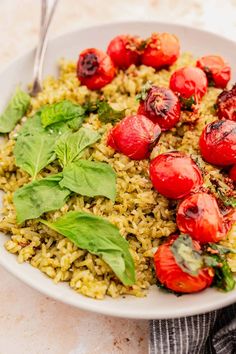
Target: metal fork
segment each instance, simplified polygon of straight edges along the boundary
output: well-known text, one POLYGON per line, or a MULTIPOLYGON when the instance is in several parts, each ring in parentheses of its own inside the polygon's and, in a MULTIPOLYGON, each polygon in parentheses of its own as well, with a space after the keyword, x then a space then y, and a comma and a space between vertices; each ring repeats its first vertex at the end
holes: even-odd
POLYGON ((44 59, 45 54, 47 45, 47 36, 49 27, 54 13, 58 2, 58 0, 41 0, 41 11, 40 30, 39 39, 36 51, 33 73, 33 81, 32 88, 30 92, 30 96, 36 96, 42 89, 42 71, 44 59))

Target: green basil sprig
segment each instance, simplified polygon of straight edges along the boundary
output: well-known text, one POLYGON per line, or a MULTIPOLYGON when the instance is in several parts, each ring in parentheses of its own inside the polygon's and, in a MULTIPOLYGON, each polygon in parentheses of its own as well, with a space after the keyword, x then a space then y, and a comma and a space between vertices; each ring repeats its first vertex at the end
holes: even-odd
POLYGON ((30 104, 30 96, 19 88, 16 88, 15 92, 11 98, 7 106, 4 111, 0 116, 0 133, 8 133, 13 130, 16 124, 17 124, 27 111, 30 104))
POLYGON ((62 178, 62 174, 58 174, 36 181, 34 181, 18 189, 14 194, 13 199, 16 210, 17 216, 17 222, 21 223, 26 220, 31 219, 37 218, 45 212, 56 210, 61 208, 66 202, 71 192, 69 189, 60 186, 59 183, 62 178))
POLYGON ((103 259, 111 268, 124 285, 131 285, 135 283, 135 269, 133 260, 129 250, 129 244, 120 234, 118 228, 105 219, 88 213, 73 211, 66 214, 54 222, 49 222, 45 220, 41 220, 42 223, 71 240, 74 244, 80 248, 85 249, 91 253, 97 255, 103 259))
POLYGON ((60 182, 60 186, 65 187, 78 194, 90 197, 99 196, 105 196, 115 202, 116 190, 116 175, 111 166, 106 163, 90 161, 88 160, 80 160, 70 164, 63 169, 63 177, 60 182))

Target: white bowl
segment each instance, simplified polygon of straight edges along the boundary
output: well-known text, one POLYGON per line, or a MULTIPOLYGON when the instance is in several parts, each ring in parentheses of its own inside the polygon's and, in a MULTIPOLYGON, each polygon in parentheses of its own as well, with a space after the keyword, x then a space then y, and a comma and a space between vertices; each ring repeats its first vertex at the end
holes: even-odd
MULTIPOLYGON (((179 317, 203 313, 220 308, 232 303, 236 300, 236 290, 227 293, 223 293, 211 288, 198 294, 186 295, 179 297, 161 292, 155 285, 148 292, 147 297, 141 298, 130 296, 123 298, 113 299, 109 297, 101 301, 88 298, 75 292, 65 282, 55 285, 51 279, 27 263, 19 264, 16 257, 5 250, 4 242, 9 238, 2 234, 0 238, 0 264, 7 270, 27 284, 45 294, 53 298, 82 309, 115 316, 142 319, 158 319, 179 317)), ((137 34, 147 38, 154 31, 175 33, 180 39, 182 51, 190 51, 196 56, 207 54, 220 54, 228 61, 233 69, 233 78, 236 82, 236 68, 235 61, 236 43, 214 34, 184 26, 154 22, 123 22, 82 29, 58 37, 50 41, 46 55, 44 67, 44 75, 57 74, 57 60, 62 57, 76 60, 80 51, 88 47, 96 47, 105 49, 110 39, 116 35, 124 33, 137 34)), ((23 87, 32 80, 32 75, 34 51, 32 50, 10 64, 0 75, 0 108, 3 108, 17 84, 21 83, 23 87)))

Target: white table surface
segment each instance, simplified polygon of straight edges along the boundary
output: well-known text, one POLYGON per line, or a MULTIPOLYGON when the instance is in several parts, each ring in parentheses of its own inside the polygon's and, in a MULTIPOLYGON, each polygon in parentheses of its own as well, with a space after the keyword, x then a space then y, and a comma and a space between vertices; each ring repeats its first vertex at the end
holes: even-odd
MULTIPOLYGON (((112 318, 81 311, 48 298, 25 285, 0 268, 0 354, 142 354, 147 354, 148 332, 148 323, 144 321, 138 321, 112 318)), ((187 24, 217 32, 236 40, 236 0, 135 0, 61 0, 50 31, 51 36, 77 28, 99 23, 103 23, 107 21, 144 19, 157 20, 187 24)), ((37 40, 40 5, 40 0, 0 0, 0 62, 1 68, 12 59, 34 45, 37 40)))

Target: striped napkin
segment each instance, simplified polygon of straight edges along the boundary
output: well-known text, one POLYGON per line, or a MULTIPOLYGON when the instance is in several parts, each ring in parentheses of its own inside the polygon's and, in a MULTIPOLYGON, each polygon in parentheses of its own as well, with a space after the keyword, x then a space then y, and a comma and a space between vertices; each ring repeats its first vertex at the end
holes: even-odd
POLYGON ((150 321, 150 329, 149 354, 231 354, 236 354, 236 304, 231 305, 231 306, 215 311, 199 315, 176 319, 160 320, 154 320, 150 321))

